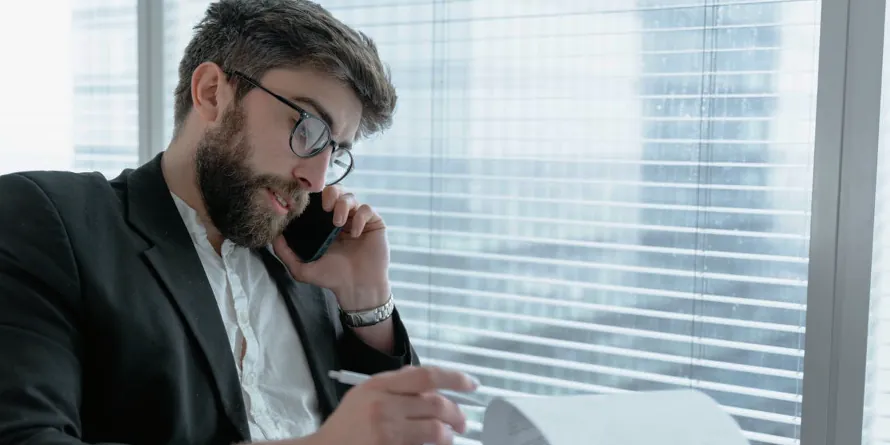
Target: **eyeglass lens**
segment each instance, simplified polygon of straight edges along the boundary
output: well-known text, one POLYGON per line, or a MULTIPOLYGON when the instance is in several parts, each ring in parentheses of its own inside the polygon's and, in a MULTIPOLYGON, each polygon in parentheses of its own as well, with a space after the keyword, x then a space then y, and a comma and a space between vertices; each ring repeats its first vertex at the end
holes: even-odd
MULTIPOLYGON (((331 139, 328 126, 322 121, 312 116, 303 118, 294 130, 291 142, 291 147, 295 154, 302 157, 310 157, 318 154, 328 146, 331 139)), ((354 160, 348 150, 337 149, 332 153, 327 170, 325 180, 328 185, 338 182, 350 172, 354 160)))

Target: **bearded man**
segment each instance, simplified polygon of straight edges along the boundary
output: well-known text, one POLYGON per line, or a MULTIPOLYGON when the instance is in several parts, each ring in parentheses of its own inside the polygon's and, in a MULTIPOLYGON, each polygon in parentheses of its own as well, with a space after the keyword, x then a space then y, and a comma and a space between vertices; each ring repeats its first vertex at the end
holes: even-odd
POLYGON ((133 445, 227 445, 245 442, 276 442, 289 445, 410 445, 451 443, 453 431, 464 432, 466 419, 456 405, 439 395, 437 389, 472 390, 477 383, 462 373, 419 365, 393 298, 388 277, 389 255, 384 221, 374 210, 337 185, 354 167, 353 144, 390 125, 397 96, 372 40, 346 26, 316 4, 303 0, 222 0, 209 6, 182 58, 175 95, 175 132, 170 145, 152 160, 109 181, 99 174, 64 172, 20 172, 0 177, 0 445, 128 444, 133 445), (310 264, 299 261, 282 237, 283 229, 306 208, 309 193, 321 193, 322 205, 343 230, 325 255, 310 264), (352 389, 331 380, 327 373, 343 369, 372 376, 352 389))

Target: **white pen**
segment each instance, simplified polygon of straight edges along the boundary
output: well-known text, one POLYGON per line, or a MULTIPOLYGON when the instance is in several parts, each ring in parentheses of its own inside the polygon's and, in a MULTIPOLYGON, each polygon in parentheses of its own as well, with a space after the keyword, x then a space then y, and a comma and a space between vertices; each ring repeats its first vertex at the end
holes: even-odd
MULTIPOLYGON (((370 378, 371 376, 350 371, 344 370, 338 371, 332 370, 328 372, 329 377, 344 384, 354 386, 359 384, 370 378)), ((457 404, 481 407, 488 406, 481 401, 455 391, 443 389, 436 391, 448 399, 457 404)))

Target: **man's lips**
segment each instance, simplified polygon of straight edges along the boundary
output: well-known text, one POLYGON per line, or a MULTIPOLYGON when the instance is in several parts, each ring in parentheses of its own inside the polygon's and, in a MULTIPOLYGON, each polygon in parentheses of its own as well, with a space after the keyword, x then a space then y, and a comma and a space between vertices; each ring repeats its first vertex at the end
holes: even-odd
POLYGON ((295 202, 292 197, 279 191, 275 189, 267 188, 267 190, 274 205, 279 212, 279 213, 286 214, 291 211, 291 209, 295 208, 295 202))

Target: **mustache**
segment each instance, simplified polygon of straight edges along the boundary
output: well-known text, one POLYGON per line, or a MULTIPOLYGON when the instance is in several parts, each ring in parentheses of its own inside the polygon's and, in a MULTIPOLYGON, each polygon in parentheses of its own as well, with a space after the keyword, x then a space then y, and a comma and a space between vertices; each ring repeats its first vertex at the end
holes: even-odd
POLYGON ((252 182, 254 187, 259 187, 272 189, 286 195, 295 201, 299 203, 303 196, 307 195, 308 193, 302 185, 297 182, 284 180, 277 177, 266 175, 256 177, 252 182))

